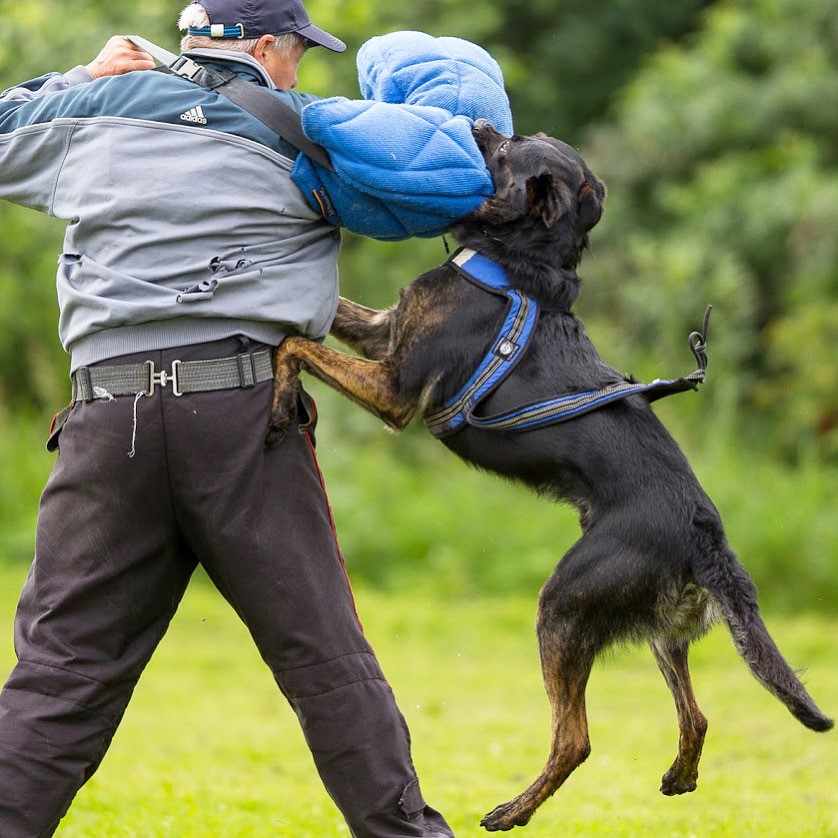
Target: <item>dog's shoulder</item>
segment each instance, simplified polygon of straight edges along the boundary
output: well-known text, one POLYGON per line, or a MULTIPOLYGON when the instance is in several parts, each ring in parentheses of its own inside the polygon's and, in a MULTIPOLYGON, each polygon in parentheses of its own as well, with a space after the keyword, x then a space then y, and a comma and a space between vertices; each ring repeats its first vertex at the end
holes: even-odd
POLYGON ((438 339, 450 329, 456 330, 463 320, 470 320, 473 313, 479 313, 484 308, 503 308, 503 302, 477 288, 450 264, 446 262, 422 274, 402 289, 396 313, 402 335, 407 339, 414 339, 419 333, 432 334, 438 339))
POLYGON ((449 264, 445 263, 420 276, 403 289, 399 303, 394 313, 395 318, 391 359, 399 374, 400 387, 404 393, 422 392, 430 381, 439 381, 435 397, 443 399, 461 387, 471 374, 475 364, 485 352, 487 342, 492 340, 503 319, 506 307, 505 299, 480 289, 467 280, 449 264))

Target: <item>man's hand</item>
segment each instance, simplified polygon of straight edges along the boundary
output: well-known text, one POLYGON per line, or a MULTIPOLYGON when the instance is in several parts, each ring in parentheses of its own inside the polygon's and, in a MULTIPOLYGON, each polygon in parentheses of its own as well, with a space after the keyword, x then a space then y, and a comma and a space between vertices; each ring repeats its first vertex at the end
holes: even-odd
POLYGON ((123 36, 115 36, 110 38, 99 54, 86 68, 94 78, 118 75, 137 70, 146 70, 153 69, 155 64, 151 56, 123 36))

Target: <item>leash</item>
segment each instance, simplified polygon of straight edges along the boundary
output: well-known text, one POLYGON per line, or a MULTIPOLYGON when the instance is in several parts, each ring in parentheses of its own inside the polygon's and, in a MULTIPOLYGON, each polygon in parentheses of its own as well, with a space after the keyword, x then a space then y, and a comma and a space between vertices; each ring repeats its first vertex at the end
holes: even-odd
POLYGON ((691 332, 688 342, 699 367, 694 372, 684 377, 672 379, 657 379, 649 383, 627 381, 619 382, 601 389, 562 395, 489 416, 476 416, 477 407, 512 372, 528 347, 538 320, 538 305, 535 301, 512 288, 502 266, 471 249, 460 249, 449 261, 458 273, 473 284, 491 293, 506 297, 509 301, 505 320, 489 351, 480 362, 475 372, 457 394, 447 401, 443 407, 425 417, 425 423, 431 434, 440 439, 468 425, 481 429, 514 432, 521 432, 570 420, 635 394, 644 394, 650 402, 669 395, 694 389, 705 380, 707 363, 706 346, 712 305, 707 307, 701 332, 691 332))
POLYGON ((315 162, 330 170, 334 170, 330 157, 325 148, 311 141, 303 132, 300 114, 265 88, 242 79, 230 70, 213 70, 184 55, 177 55, 140 36, 130 35, 128 39, 162 64, 154 70, 177 75, 199 86, 215 90, 252 115, 285 140, 315 162))

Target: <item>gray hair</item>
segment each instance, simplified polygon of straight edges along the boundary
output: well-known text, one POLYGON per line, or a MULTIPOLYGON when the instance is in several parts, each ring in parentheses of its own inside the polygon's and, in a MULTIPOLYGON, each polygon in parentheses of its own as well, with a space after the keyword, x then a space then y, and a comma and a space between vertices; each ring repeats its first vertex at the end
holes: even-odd
MULTIPOLYGON (((219 39, 206 36, 195 36, 186 34, 181 41, 181 51, 197 49, 220 49, 252 53, 259 39, 219 39)), ((179 29, 184 31, 191 27, 205 27, 210 25, 209 17, 203 6, 197 3, 193 3, 185 8, 181 13, 178 24, 179 29)), ((298 46, 308 46, 308 40, 296 33, 292 32, 277 35, 273 47, 282 58, 288 58, 298 46)))

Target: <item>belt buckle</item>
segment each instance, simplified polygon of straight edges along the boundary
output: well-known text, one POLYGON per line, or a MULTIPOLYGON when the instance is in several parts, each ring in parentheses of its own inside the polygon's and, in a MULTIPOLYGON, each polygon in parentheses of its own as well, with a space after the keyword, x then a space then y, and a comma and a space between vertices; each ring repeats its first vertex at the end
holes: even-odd
POLYGON ((156 372, 154 362, 149 360, 144 365, 149 370, 149 383, 147 388, 141 394, 146 397, 150 397, 154 395, 156 386, 165 387, 171 382, 173 396, 180 397, 184 393, 180 390, 179 375, 179 367, 182 361, 178 360, 172 361, 171 371, 163 370, 156 372))

